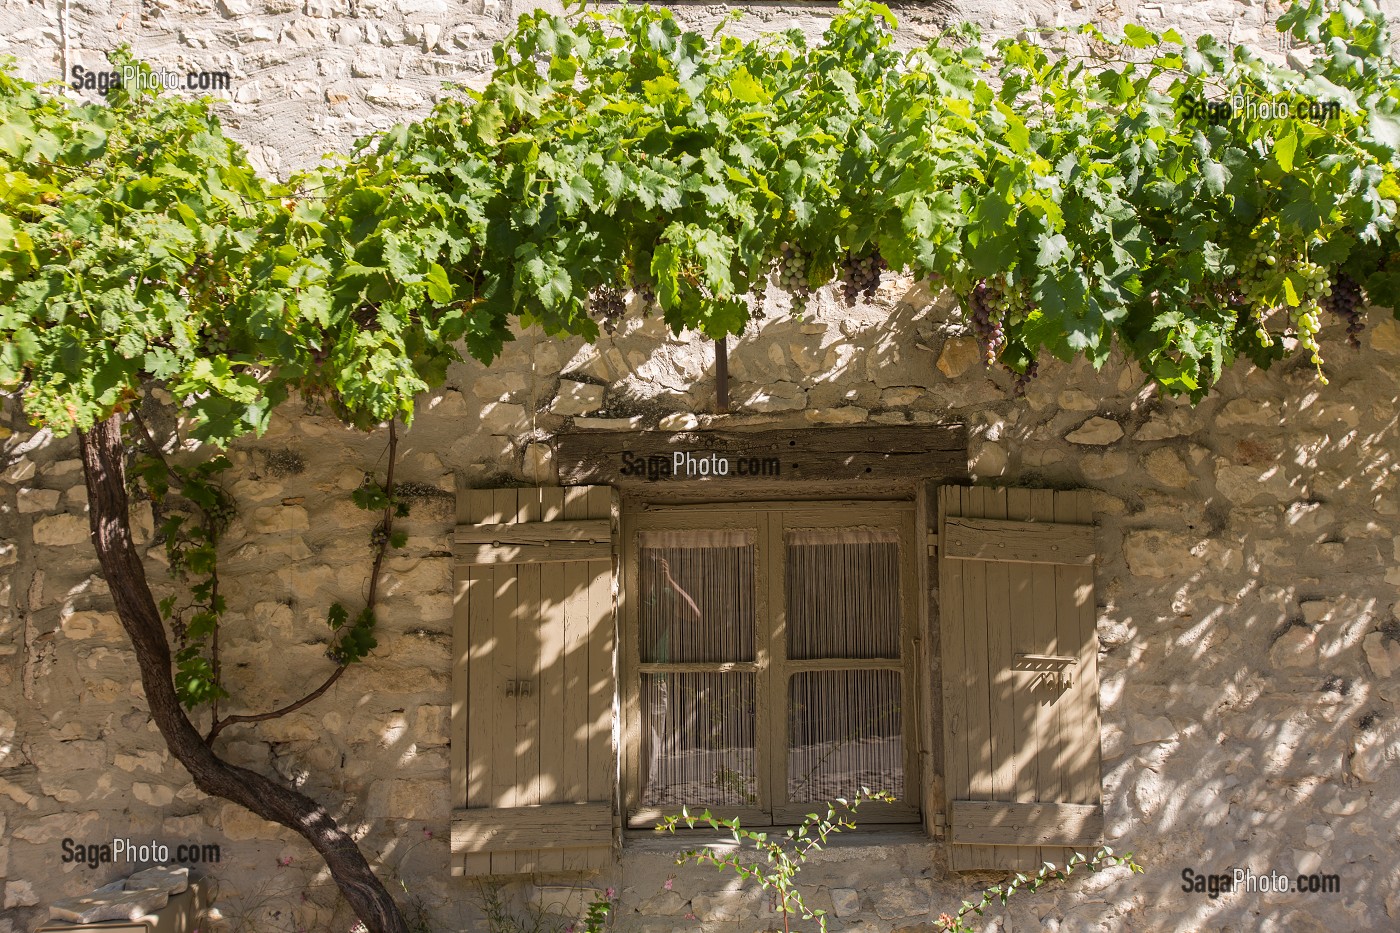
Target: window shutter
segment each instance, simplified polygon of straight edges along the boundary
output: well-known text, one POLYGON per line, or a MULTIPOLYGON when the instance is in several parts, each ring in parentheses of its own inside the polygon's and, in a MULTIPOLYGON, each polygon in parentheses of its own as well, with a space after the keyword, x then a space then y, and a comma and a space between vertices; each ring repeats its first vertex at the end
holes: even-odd
POLYGON ((611 487, 589 487, 470 490, 463 493, 456 536, 452 741, 453 818, 451 838, 453 875, 478 876, 605 868, 613 854, 617 759, 614 737, 615 682, 614 497, 611 487))
POLYGON ((1043 860, 1063 864, 1072 850, 1097 847, 1102 837, 1096 604, 1093 586, 1094 532, 1087 492, 943 486, 938 492, 938 556, 945 788, 952 869, 1035 869, 1043 860))

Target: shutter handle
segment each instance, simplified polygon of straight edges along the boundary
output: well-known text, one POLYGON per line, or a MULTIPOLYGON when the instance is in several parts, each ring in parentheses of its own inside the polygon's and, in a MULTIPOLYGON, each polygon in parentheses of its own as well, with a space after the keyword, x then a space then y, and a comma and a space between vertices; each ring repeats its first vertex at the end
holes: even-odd
POLYGON ((1043 675, 1050 686, 1062 690, 1067 690, 1073 688, 1073 669, 1078 663, 1078 658, 1073 656, 1032 654, 1023 652, 1016 655, 1019 660, 1029 661, 1044 664, 1056 665, 1056 669, 1052 671, 1042 671, 1043 675))

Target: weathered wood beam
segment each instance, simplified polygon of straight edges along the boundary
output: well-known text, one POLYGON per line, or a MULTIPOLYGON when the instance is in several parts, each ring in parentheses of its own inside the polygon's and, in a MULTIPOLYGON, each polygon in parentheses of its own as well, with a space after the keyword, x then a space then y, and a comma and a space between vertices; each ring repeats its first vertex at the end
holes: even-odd
POLYGON ((926 478, 955 483, 968 477, 967 436, 964 424, 823 427, 758 431, 710 430, 679 432, 582 432, 556 435, 553 444, 562 485, 604 484, 617 485, 700 482, 731 487, 747 482, 830 481, 881 481, 926 478))

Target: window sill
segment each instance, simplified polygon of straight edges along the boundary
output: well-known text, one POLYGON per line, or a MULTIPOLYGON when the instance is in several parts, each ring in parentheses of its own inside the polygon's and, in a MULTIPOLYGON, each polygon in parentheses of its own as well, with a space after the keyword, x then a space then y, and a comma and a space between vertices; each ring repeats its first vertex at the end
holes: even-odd
MULTIPOLYGON (((725 831, 703 830, 680 830, 675 833, 663 833, 642 829, 626 829, 623 834, 623 855, 645 853, 676 856, 685 851, 702 847, 718 850, 733 850, 737 844, 725 837, 725 831)), ((928 847, 940 843, 928 836, 920 826, 912 825, 877 826, 866 829, 847 830, 830 836, 823 846, 823 851, 855 850, 856 857, 866 857, 870 848, 928 847)), ((788 827, 762 827, 758 830, 780 837, 788 827)))

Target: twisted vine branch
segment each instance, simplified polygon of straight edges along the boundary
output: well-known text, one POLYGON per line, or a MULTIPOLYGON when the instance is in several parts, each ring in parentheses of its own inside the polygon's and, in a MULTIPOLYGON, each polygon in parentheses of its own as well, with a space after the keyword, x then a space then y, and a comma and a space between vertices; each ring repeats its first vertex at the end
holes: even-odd
MULTIPOLYGON (((366 611, 373 612, 377 604, 378 588, 383 562, 391 543, 396 507, 393 494, 395 487, 394 477, 397 453, 397 437, 396 420, 390 419, 388 427, 389 434, 386 479, 384 489, 387 500, 381 521, 373 536, 375 553, 366 602, 366 611)), ((296 701, 274 710, 258 714, 230 715, 220 719, 216 716, 205 739, 210 746, 224 729, 233 724, 263 722, 288 715, 315 701, 332 687, 344 673, 352 662, 343 658, 326 679, 317 687, 296 701)))

